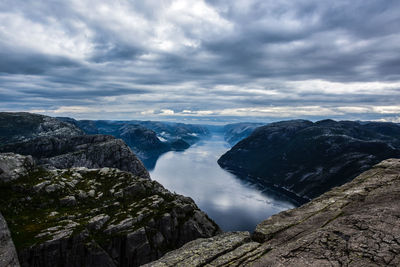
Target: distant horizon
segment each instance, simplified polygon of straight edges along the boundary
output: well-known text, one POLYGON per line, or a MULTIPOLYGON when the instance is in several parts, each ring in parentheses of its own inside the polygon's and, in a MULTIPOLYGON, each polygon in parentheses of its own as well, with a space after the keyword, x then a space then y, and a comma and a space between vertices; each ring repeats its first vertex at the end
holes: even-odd
POLYGON ((199 118, 187 118, 170 116, 168 117, 156 117, 145 119, 147 118, 102 118, 96 119, 98 118, 81 118, 72 116, 68 116, 52 115, 34 112, 24 111, 0 111, 0 112, 19 113, 27 113, 43 115, 51 117, 60 117, 71 118, 77 120, 85 120, 98 121, 102 120, 107 121, 154 121, 176 123, 194 124, 216 126, 221 126, 229 124, 240 123, 264 123, 266 124, 276 122, 294 120, 306 120, 314 122, 324 120, 347 121, 374 122, 385 122, 398 123, 400 122, 378 119, 359 119, 355 118, 351 119, 347 118, 320 117, 316 118, 303 117, 283 118, 264 118, 260 117, 256 118, 244 117, 226 118, 222 117, 212 118, 205 117, 199 118))

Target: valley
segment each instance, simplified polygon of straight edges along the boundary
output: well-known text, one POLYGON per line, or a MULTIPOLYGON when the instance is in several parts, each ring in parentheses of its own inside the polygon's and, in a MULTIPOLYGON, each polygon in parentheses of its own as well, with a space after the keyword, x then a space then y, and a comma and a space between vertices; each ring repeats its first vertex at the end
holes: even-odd
POLYGON ((227 266, 263 266, 278 263, 283 266, 301 264, 317 266, 330 263, 379 266, 383 264, 395 266, 399 263, 398 231, 391 231, 391 225, 399 224, 398 192, 400 157, 400 125, 392 123, 324 120, 315 122, 303 120, 281 121, 261 126, 250 123, 239 123, 222 126, 195 125, 146 121, 77 121, 70 118, 56 118, 30 113, 0 113, 0 266, 140 266, 144 264, 151 266, 227 266), (143 164, 149 155, 156 155, 151 166, 143 164))
POLYGON ((211 133, 211 136, 200 141, 188 149, 182 152, 173 151, 162 155, 158 160, 154 168, 150 173, 151 177, 165 186, 169 190, 192 198, 202 210, 206 212, 224 231, 252 231, 257 223, 268 217, 281 211, 295 207, 291 200, 283 195, 272 191, 261 190, 250 183, 242 180, 230 173, 222 169, 217 163, 218 158, 229 148, 228 144, 225 142, 221 133, 211 133))

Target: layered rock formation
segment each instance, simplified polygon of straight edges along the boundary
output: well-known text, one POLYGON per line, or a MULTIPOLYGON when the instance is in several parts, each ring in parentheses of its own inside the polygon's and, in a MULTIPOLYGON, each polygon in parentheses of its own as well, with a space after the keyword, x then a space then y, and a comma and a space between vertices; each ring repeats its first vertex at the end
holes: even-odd
POLYGON ((150 178, 149 174, 141 162, 124 142, 111 136, 103 135, 84 135, 80 136, 62 137, 64 136, 47 137, 41 137, 28 141, 0 146, 0 152, 12 152, 24 155, 31 155, 36 159, 38 163, 50 167, 60 168, 83 167, 91 168, 112 167, 131 172, 136 175, 141 177, 150 178))
POLYGON ((327 191, 331 188, 349 181, 359 174, 382 160, 392 157, 400 157, 400 125, 392 123, 363 123, 347 121, 338 122, 330 120, 321 121, 314 123, 309 121, 300 120, 274 123, 258 128, 247 138, 238 143, 218 160, 220 166, 246 179, 265 187, 276 187, 296 194, 306 200, 313 198, 327 191))
POLYGON ((188 243, 181 248, 167 254, 160 259, 147 265, 155 267, 180 266, 352 266, 400 266, 400 204, 400 159, 390 159, 384 161, 363 173, 352 181, 340 187, 335 188, 306 204, 298 208, 282 212, 271 217, 258 225, 252 236, 247 232, 237 232, 227 233, 206 239, 199 239, 188 243))
MULTIPOLYGON (((130 173, 111 168, 93 169, 81 168, 59 169, 47 169, 26 164, 21 172, 23 176, 17 178, 5 177, 0 185, 0 210, 8 223, 18 253, 21 266, 137 266, 158 258, 167 252, 180 246, 193 239, 212 236, 220 232, 219 227, 202 212, 191 199, 172 193, 165 189, 157 182, 135 176, 130 173)), ((17 162, 22 160, 20 155, 7 154, 6 156, 1 155, 0 159, 15 157, 17 162)), ((21 162, 30 162, 28 157, 21 162)), ((14 172, 8 172, 10 177, 14 172)))
POLYGON ((59 168, 82 167, 93 168, 112 167, 131 172, 137 176, 149 178, 149 174, 141 162, 131 150, 123 141, 111 136, 103 135, 86 135, 79 129, 73 125, 47 116, 25 113, 0 113, 0 152, 12 152, 24 155, 32 155, 37 162, 44 165, 59 168))

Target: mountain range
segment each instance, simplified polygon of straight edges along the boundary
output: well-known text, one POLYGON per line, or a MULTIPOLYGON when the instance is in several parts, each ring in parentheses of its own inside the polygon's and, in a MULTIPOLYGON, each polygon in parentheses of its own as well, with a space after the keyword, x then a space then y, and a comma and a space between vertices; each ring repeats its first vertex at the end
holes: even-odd
POLYGON ((246 123, 234 124, 218 128, 233 147, 217 160, 221 166, 236 174, 238 178, 257 185, 261 190, 274 190, 293 198, 300 207, 274 215, 257 225, 254 232, 222 232, 218 225, 196 206, 192 199, 169 191, 151 178, 141 159, 172 150, 183 150, 208 135, 213 127, 173 123, 130 121, 79 121, 69 118, 56 118, 30 113, 0 113, 0 266, 141 266, 268 266, 400 266, 399 224, 400 148, 400 125, 392 123, 325 120, 316 122, 300 120, 278 122, 265 125, 246 123))
POLYGON ((111 135, 124 141, 142 161, 148 170, 153 169, 158 158, 164 153, 171 151, 180 151, 188 148, 199 140, 209 135, 209 132, 206 126, 179 123, 175 123, 151 121, 115 121, 99 120, 95 121, 85 120, 77 120, 66 117, 57 117, 58 120, 72 124, 87 134, 102 134, 111 135))

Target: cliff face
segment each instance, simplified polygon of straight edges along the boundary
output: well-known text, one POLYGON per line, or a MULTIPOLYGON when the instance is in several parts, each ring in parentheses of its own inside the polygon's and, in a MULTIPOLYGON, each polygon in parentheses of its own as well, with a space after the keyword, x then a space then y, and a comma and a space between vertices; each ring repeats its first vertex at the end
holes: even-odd
POLYGON ((392 157, 400 157, 400 126, 392 123, 362 123, 346 121, 338 122, 327 120, 314 123, 307 121, 299 120, 274 123, 258 128, 247 138, 238 143, 218 160, 220 166, 233 172, 239 176, 266 187, 275 186, 285 189, 307 199, 313 198, 325 192, 331 188, 349 181, 359 174, 382 160, 392 157))
POLYGON ((167 254, 160 259, 145 266, 297 266, 400 266, 400 204, 400 159, 388 159, 360 175, 352 181, 340 187, 335 188, 306 204, 298 208, 282 212, 269 218, 257 226, 252 236, 247 232, 237 232, 227 233, 206 239, 199 239, 188 243, 181 248, 167 254))
POLYGON ((160 141, 155 132, 142 126, 138 125, 125 125, 120 128, 118 134, 116 135, 126 142, 126 143, 142 161, 146 167, 150 169, 154 168, 156 162, 159 157, 164 153, 171 150, 170 144, 160 141))
POLYGON ((21 177, 15 178, 14 172, 3 170, 3 178, 0 184, 0 210, 7 222, 18 253, 21 266, 137 266, 158 258, 170 250, 177 248, 189 241, 201 237, 209 237, 221 232, 219 227, 202 212, 191 199, 172 193, 165 189, 157 182, 135 176, 131 173, 110 168, 94 169, 81 168, 58 169, 47 169, 28 164, 31 160, 27 157, 10 154, 0 154, 0 159, 12 160, 24 163, 21 177))
POLYGON ((88 134, 105 134, 120 138, 128 144, 128 145, 145 165, 147 169, 153 169, 158 158, 164 153, 172 150, 183 150, 188 148, 192 144, 196 142, 202 137, 206 136, 210 133, 205 127, 196 125, 177 123, 171 123, 152 121, 113 121, 101 120, 97 121, 81 120, 76 120, 64 117, 58 119, 73 124, 81 129, 88 134))
POLYGON ((0 113, 0 152, 12 152, 24 155, 32 155, 36 161, 40 164, 57 168, 84 167, 91 168, 111 167, 131 172, 136 175, 142 177, 149 178, 149 174, 141 162, 131 150, 123 141, 111 136, 101 135, 86 135, 74 125, 50 117, 27 113, 0 113))
POLYGON ((90 168, 112 167, 131 172, 136 175, 141 177, 150 178, 149 174, 141 162, 124 142, 111 136, 101 135, 81 135, 83 136, 62 137, 64 136, 48 137, 40 137, 29 141, 10 144, 0 147, 0 152, 12 152, 24 155, 32 155, 37 161, 40 164, 57 168, 85 167, 90 168))

